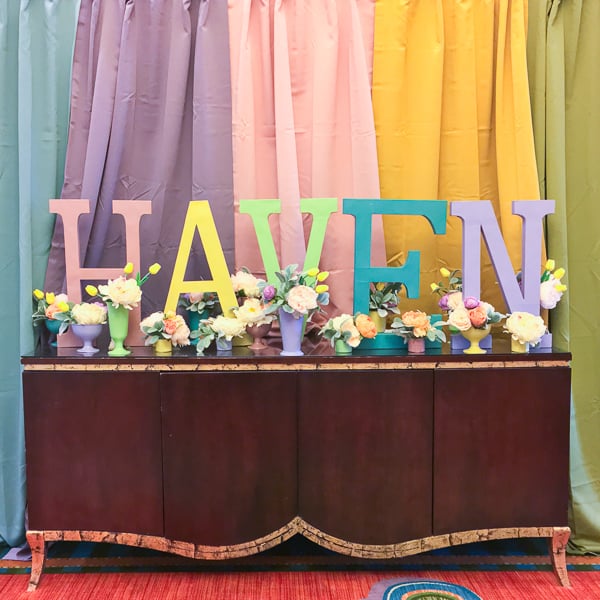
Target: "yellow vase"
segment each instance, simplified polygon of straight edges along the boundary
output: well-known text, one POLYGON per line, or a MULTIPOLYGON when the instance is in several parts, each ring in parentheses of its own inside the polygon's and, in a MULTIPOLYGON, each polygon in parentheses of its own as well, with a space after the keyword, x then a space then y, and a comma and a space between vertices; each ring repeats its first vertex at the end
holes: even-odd
POLYGON ((166 339, 158 339, 154 344, 154 350, 156 354, 164 355, 168 355, 172 354, 172 344, 170 340, 166 339))
POLYGON ((381 317, 376 310, 371 310, 373 311, 369 311, 369 315, 375 326, 378 333, 384 332, 386 328, 386 317, 381 317))
POLYGON ((470 342, 470 346, 462 351, 463 353, 472 354, 483 354, 488 352, 479 346, 480 341, 489 334, 491 328, 489 325, 484 328, 478 328, 472 327, 465 331, 461 332, 464 338, 470 342))
POLYGON ((528 343, 524 343, 511 337, 511 352, 516 353, 527 353, 529 350, 529 345, 528 343))

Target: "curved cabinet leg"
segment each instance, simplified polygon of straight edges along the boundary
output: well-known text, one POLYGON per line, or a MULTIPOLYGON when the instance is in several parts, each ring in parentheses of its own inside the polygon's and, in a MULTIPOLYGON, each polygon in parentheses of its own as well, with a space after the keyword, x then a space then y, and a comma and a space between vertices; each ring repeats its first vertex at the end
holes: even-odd
POLYGON ((553 534, 549 541, 551 558, 554 571, 562 585, 566 587, 570 587, 566 562, 566 546, 571 532, 569 527, 557 527, 553 529, 553 534))
POLYGON ((27 531, 26 536, 32 555, 32 561, 30 579, 27 591, 31 592, 36 590, 41 577, 45 561, 46 554, 45 541, 43 532, 37 531, 27 531))

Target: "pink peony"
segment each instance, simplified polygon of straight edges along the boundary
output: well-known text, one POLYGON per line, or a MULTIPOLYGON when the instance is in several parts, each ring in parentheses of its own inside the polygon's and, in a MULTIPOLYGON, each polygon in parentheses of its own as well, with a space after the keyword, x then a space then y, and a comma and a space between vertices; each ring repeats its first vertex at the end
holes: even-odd
POLYGON ((303 285, 299 285, 292 288, 288 293, 287 302, 290 307, 296 312, 302 315, 308 314, 308 312, 317 308, 317 299, 318 295, 314 289, 303 285))

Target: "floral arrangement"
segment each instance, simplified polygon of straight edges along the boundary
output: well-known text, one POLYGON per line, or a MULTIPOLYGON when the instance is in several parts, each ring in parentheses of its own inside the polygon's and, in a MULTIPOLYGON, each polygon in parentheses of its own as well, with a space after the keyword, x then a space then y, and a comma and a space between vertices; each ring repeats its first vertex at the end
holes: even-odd
POLYGON ((238 299, 249 298, 259 298, 261 293, 260 287, 265 281, 255 277, 246 267, 243 267, 235 273, 230 275, 230 277, 234 292, 238 299))
POLYGON ((250 298, 246 298, 241 306, 233 311, 239 321, 246 326, 258 326, 271 323, 275 319, 275 315, 266 313, 267 305, 265 305, 261 299, 252 297, 250 298))
POLYGON ((431 341, 436 341, 446 342, 446 337, 444 331, 440 328, 446 323, 442 321, 431 323, 431 316, 421 311, 418 310, 414 311, 407 311, 402 313, 400 317, 395 317, 390 327, 396 330, 395 332, 406 340, 411 339, 425 338, 431 341))
POLYGON ((37 325, 41 322, 47 320, 55 320, 60 322, 59 333, 64 333, 68 328, 71 318, 70 312, 72 304, 69 303, 68 298, 66 294, 56 294, 52 292, 45 292, 36 288, 33 292, 33 296, 37 304, 35 312, 32 314, 33 324, 37 325))
POLYGON ((507 317, 504 326, 505 331, 511 334, 512 339, 523 344, 529 344, 533 346, 537 345, 540 341, 542 337, 546 332, 546 326, 542 317, 526 312, 514 312, 507 317))
POLYGON ((213 340, 220 339, 231 341, 233 337, 240 337, 245 331, 246 325, 236 317, 227 317, 220 315, 217 317, 201 320, 199 324, 199 328, 191 333, 190 338, 198 340, 196 346, 197 354, 202 354, 205 349, 210 345, 213 340))
POLYGON ((453 292, 444 295, 440 301, 440 307, 448 311, 448 324, 451 331, 455 333, 466 331, 472 327, 480 329, 484 329, 490 325, 501 321, 506 316, 501 313, 497 312, 492 305, 471 296, 463 298, 461 292, 453 292))
POLYGON ((140 329, 146 335, 145 345, 152 345, 160 339, 170 340, 173 346, 186 346, 190 344, 190 331, 185 321, 182 316, 177 314, 173 311, 169 311, 163 312, 159 311, 151 314, 140 322, 140 329))
POLYGON ((107 309, 104 304, 97 302, 90 303, 88 302, 82 302, 74 305, 71 309, 71 322, 78 325, 93 325, 106 323, 107 317, 107 309))
MULTIPOLYGON (((442 281, 430 284, 431 291, 443 297, 455 292, 462 292, 462 273, 460 269, 453 269, 451 270, 443 266, 439 271, 443 279, 442 281)), ((443 303, 441 299, 439 303, 443 303)))
POLYGON ((561 298, 563 294, 567 289, 566 285, 562 284, 561 280, 565 273, 565 269, 561 268, 555 269, 555 260, 549 259, 546 263, 540 279, 540 304, 543 309, 554 309, 561 298))
POLYGON ((356 348, 364 338, 372 339, 378 334, 375 325, 372 320, 368 315, 358 313, 354 316, 349 314, 344 313, 336 317, 329 319, 325 325, 321 328, 320 333, 324 338, 328 339, 334 348, 336 341, 340 340, 345 342, 352 347, 356 348))
POLYGON ((295 318, 310 317, 315 312, 321 309, 321 305, 327 305, 329 301, 328 286, 322 283, 330 274, 326 271, 321 271, 317 268, 313 268, 306 271, 297 272, 298 265, 293 264, 280 271, 276 272, 277 282, 273 285, 264 282, 259 285, 264 302, 268 303, 265 310, 267 314, 272 313, 280 309, 292 314, 295 318))
POLYGON ((161 267, 157 262, 150 266, 147 273, 142 277, 138 271, 134 279, 125 277, 133 272, 133 265, 130 261, 123 269, 123 275, 113 280, 109 280, 107 284, 98 286, 98 290, 102 298, 105 302, 109 303, 115 308, 122 306, 128 310, 138 306, 142 294, 141 287, 151 275, 157 274, 161 267))
POLYGON ((216 293, 212 292, 201 292, 199 293, 187 293, 183 295, 178 304, 181 307, 187 311, 199 313, 200 314, 206 311, 212 312, 215 307, 219 305, 218 297, 216 293))
POLYGON ((397 294, 403 284, 400 283, 371 283, 369 301, 369 310, 377 312, 381 318, 386 318, 389 313, 401 314, 398 307, 398 298, 397 294))

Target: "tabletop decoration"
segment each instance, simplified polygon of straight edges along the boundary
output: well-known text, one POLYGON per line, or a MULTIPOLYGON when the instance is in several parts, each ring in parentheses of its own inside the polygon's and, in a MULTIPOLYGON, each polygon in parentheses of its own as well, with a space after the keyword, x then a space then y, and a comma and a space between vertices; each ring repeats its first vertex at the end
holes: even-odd
POLYGON ((145 318, 140 322, 140 329, 145 335, 145 345, 152 345, 157 354, 171 354, 173 346, 185 346, 190 345, 190 331, 183 317, 177 314, 173 311, 158 311, 145 318))
MULTIPOLYGON (((197 293, 189 293, 183 294, 179 301, 178 306, 182 308, 186 311, 188 322, 188 326, 191 331, 197 330, 200 320, 205 319, 212 315, 216 309, 220 306, 217 293, 212 292, 201 292, 197 293)), ((191 344, 195 345, 198 339, 192 339, 191 344)))
POLYGON ((460 332, 469 342, 469 347, 462 350, 468 354, 480 354, 488 352, 479 345, 481 340, 488 336, 491 330, 491 325, 499 322, 506 316, 501 313, 497 312, 491 304, 470 296, 463 298, 461 292, 453 292, 447 297, 448 309, 448 324, 451 332, 460 332))
POLYGON ((399 283, 390 283, 379 282, 370 284, 369 307, 369 315, 375 324, 378 333, 385 331, 386 327, 387 317, 391 314, 400 314, 398 293, 403 284, 399 283))
POLYGON ((344 313, 330 319, 324 324, 319 333, 326 339, 328 339, 337 354, 352 354, 352 349, 358 347, 363 338, 373 339, 377 334, 376 326, 369 315, 361 314, 352 315, 344 313))
POLYGON ((446 324, 442 320, 431 324, 431 316, 420 310, 402 312, 400 317, 394 318, 391 327, 395 332, 406 340, 409 354, 425 353, 425 340, 446 342, 446 337, 444 332, 441 328, 446 324))
POLYGON ((542 317, 534 315, 528 312, 520 311, 516 311, 507 316, 503 329, 511 335, 511 351, 517 353, 524 353, 528 352, 530 347, 539 344, 546 331, 546 326, 542 317))
POLYGON ((252 350, 263 350, 268 346, 262 341, 270 330, 276 317, 274 314, 267 314, 265 304, 262 299, 252 297, 246 298, 238 309, 234 309, 234 313, 240 322, 245 323, 246 332, 250 337, 252 342, 248 347, 252 350))
POLYGON ((67 295, 62 293, 58 294, 51 292, 45 292, 39 289, 33 290, 33 297, 36 303, 36 308, 32 315, 33 326, 37 326, 43 322, 47 330, 53 338, 50 342, 50 346, 57 347, 56 339, 58 335, 65 333, 69 327, 70 323, 70 311, 72 304, 69 303, 67 295))
MULTIPOLYGON (((105 304, 98 302, 81 302, 72 306, 71 311, 71 328, 74 334, 81 340, 83 344, 77 351, 86 355, 91 355, 99 351, 94 344, 107 320, 107 308, 105 304)), ((93 297, 97 295, 97 289, 93 286, 86 286, 86 291, 93 297)))
POLYGON ((316 267, 299 273, 297 264, 292 264, 275 273, 277 279, 273 284, 261 283, 260 288, 264 300, 268 305, 265 310, 267 314, 277 312, 281 332, 283 349, 280 355, 289 356, 296 356, 303 355, 301 347, 305 324, 315 312, 322 310, 321 306, 329 304, 328 286, 322 283, 330 274, 326 271, 321 271, 316 267))
POLYGON ((107 284, 98 286, 98 292, 107 306, 108 312, 108 321, 111 340, 111 349, 107 352, 111 356, 119 357, 128 355, 132 352, 123 345, 128 332, 129 311, 138 306, 142 296, 142 286, 150 276, 158 273, 161 267, 157 262, 150 266, 147 273, 143 276, 138 272, 134 278, 125 277, 133 272, 133 265, 130 261, 124 266, 123 275, 113 280, 108 280, 107 284))
MULTIPOLYGON (((561 299, 564 293, 567 289, 566 285, 561 282, 566 273, 564 268, 556 268, 554 259, 548 259, 545 264, 540 279, 540 306, 542 309, 551 310, 555 308, 561 299)), ((552 334, 548 331, 541 337, 540 346, 550 348, 552 347, 552 334)))
POLYGON ((232 348, 232 341, 234 337, 243 335, 246 327, 244 323, 236 317, 226 317, 223 315, 206 319, 200 321, 198 329, 191 332, 190 337, 197 340, 196 349, 198 355, 203 354, 213 341, 215 341, 218 353, 231 352, 232 348))

